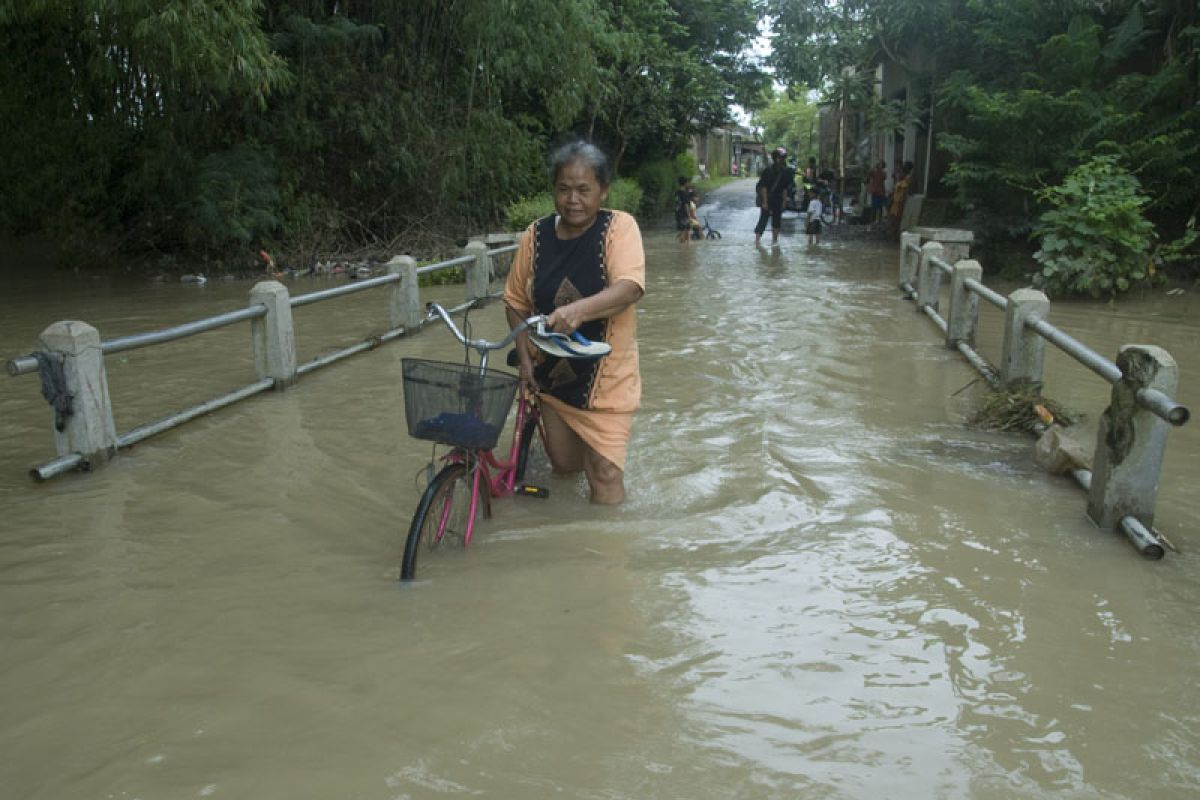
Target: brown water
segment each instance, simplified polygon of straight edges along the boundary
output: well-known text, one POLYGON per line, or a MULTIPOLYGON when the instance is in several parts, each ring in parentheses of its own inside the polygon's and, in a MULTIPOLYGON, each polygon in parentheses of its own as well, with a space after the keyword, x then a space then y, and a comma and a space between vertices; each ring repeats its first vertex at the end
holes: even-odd
MULTIPOLYGON (((752 247, 748 184, 704 207, 725 239, 681 247, 669 231, 647 231, 649 290, 639 317, 646 392, 628 463, 629 504, 615 511, 590 508, 578 481, 545 477, 551 499, 502 501, 468 552, 443 559, 433 577, 402 588, 393 579, 428 448, 405 436, 398 373, 402 356, 459 357, 447 334, 433 330, 308 375, 286 393, 263 395, 143 443, 100 472, 33 485, 24 470, 53 456, 46 409, 33 376, 0 379, 0 708, 0 796, 16 798, 421 798, 473 795, 507 798, 1192 798, 1200 791, 1200 698, 1192 687, 1198 656, 1197 425, 1171 432, 1156 522, 1185 552, 1144 563, 1125 540, 1090 526, 1081 490, 1032 466, 1030 439, 968 430, 962 423, 977 392, 969 366, 939 345, 934 327, 894 290, 897 254, 890 244, 827 242, 811 249, 791 230, 777 250, 752 247)), ((43 326, 58 318, 85 318, 109 338, 243 306, 249 284, 214 282, 202 287, 72 278, 52 285, 7 287, 0 326, 3 357, 27 353, 43 326)), ((245 326, 109 359, 119 431, 253 380, 245 326)), ((1200 409, 1197 317, 1189 295, 1055 307, 1050 319, 1109 356, 1124 342, 1161 343, 1182 363, 1181 401, 1200 409)), ((383 326, 386 300, 374 293, 296 309, 301 361, 383 326)), ((1104 383, 1051 354, 1048 392, 1093 416, 1105 405, 1104 383)), ((499 306, 473 314, 477 336, 503 331, 499 306)), ((997 320, 985 314, 981 350, 998 357, 997 320)))

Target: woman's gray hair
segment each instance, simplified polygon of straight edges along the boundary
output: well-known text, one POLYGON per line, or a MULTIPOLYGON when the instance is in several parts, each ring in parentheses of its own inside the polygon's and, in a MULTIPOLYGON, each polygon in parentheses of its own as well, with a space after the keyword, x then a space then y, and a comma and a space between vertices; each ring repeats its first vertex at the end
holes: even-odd
POLYGON ((603 188, 610 185, 610 170, 608 160, 604 153, 593 144, 581 140, 577 140, 560 146, 552 154, 550 160, 550 176, 552 184, 556 182, 563 167, 573 162, 578 161, 591 168, 597 181, 603 188))

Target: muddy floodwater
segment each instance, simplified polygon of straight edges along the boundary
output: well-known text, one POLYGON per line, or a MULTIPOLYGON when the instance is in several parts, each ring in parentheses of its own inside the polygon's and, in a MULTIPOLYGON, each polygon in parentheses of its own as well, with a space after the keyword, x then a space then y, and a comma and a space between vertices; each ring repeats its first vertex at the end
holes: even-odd
MULTIPOLYGON (((0 377, 0 797, 27 800, 211 798, 381 800, 432 798, 980 798, 1193 798, 1200 795, 1200 493, 1200 425, 1170 432, 1155 523, 1183 552, 1144 562, 1124 538, 1091 526, 1082 489, 1033 465, 1031 437, 976 431, 963 424, 983 394, 973 372, 896 288, 898 250, 892 243, 831 237, 811 248, 790 218, 780 247, 754 248, 752 184, 742 181, 706 199, 701 211, 724 238, 681 246, 669 229, 646 229, 648 289, 638 317, 645 391, 626 468, 630 501, 619 510, 589 507, 582 483, 534 469, 551 498, 501 500, 468 551, 445 554, 412 586, 396 583, 401 547, 431 448, 405 435, 399 363, 406 356, 459 360, 462 349, 434 328, 305 376, 289 391, 258 396, 137 445, 102 470, 34 485, 25 471, 54 457, 49 414, 34 376, 0 377)), ((109 339, 245 306, 250 283, 213 280, 201 287, 112 275, 9 278, 0 297, 0 357, 25 355, 50 321, 83 318, 109 339)), ((106 361, 119 433, 253 381, 248 325, 239 325, 167 345, 111 355, 106 361)), ((1111 359, 1123 343, 1161 344, 1181 363, 1180 401, 1200 410, 1200 296, 1190 292, 1105 303, 1055 303, 1049 319, 1111 359)), ((301 362, 384 328, 387 298, 378 290, 295 309, 301 362)), ((1047 357, 1047 393, 1094 421, 1109 396, 1102 381, 1052 350, 1047 357)), ((505 329, 500 305, 471 313, 475 335, 499 337, 505 329)), ((979 350, 998 361, 1002 318, 984 310, 979 350)), ((301 278, 288 286, 296 294, 336 284, 301 278)), ((438 287, 433 299, 459 300, 462 287, 438 287)))

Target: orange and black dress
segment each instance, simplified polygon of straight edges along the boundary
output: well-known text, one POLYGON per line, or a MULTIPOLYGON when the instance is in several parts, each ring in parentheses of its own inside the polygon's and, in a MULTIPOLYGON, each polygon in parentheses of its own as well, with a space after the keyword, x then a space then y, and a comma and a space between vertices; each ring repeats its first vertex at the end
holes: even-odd
MULTIPOLYGON (((601 209, 591 227, 574 239, 559 239, 554 215, 538 220, 525 231, 508 277, 504 297, 505 303, 523 317, 536 313, 549 314, 559 307, 599 292, 621 280, 629 280, 645 290, 645 262, 639 227, 632 216, 624 212, 601 209)), ((623 470, 633 414, 640 404, 641 386, 636 338, 636 309, 633 304, 609 318, 585 323, 578 330, 588 339, 609 343, 612 353, 598 360, 564 359, 535 351, 535 376, 543 390, 539 395, 593 450, 623 470)))

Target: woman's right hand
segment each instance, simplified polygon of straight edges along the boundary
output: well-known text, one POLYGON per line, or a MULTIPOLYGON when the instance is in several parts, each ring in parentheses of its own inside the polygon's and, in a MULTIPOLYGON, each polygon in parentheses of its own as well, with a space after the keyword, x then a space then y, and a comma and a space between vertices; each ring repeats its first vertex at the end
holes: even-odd
POLYGON ((541 390, 534 373, 534 363, 532 358, 528 351, 529 346, 527 342, 521 342, 517 349, 518 357, 518 375, 521 385, 530 391, 535 393, 541 390))

